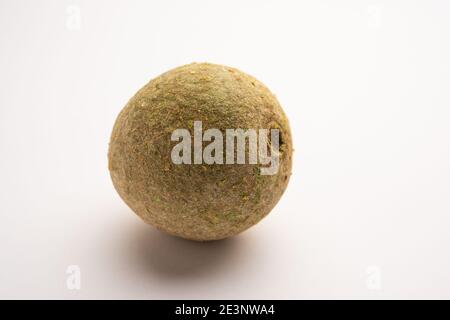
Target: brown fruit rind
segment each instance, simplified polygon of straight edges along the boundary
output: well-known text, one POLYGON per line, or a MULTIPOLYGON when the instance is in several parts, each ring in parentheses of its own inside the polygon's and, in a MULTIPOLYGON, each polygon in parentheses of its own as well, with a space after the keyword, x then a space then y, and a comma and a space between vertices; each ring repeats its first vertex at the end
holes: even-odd
POLYGON ((109 148, 109 169, 113 183, 120 196, 134 212, 146 222, 170 234, 193 240, 214 240, 226 238, 237 234, 256 224, 272 210, 285 190, 291 173, 292 157, 292 142, 288 120, 274 95, 258 80, 234 68, 206 63, 194 63, 173 69, 152 80, 135 94, 120 113, 113 128, 109 148), (171 141, 171 134, 175 129, 186 128, 192 132, 193 122, 202 120, 203 129, 216 128, 224 132, 227 128, 280 129, 279 169, 276 175, 260 175, 259 165, 239 164, 228 165, 224 164, 174 164, 171 160, 171 150, 177 142, 171 141))

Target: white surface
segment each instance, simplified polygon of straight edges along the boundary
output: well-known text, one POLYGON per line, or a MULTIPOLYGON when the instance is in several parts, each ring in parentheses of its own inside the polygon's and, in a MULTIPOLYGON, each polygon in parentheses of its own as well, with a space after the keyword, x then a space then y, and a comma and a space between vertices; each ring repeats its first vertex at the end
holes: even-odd
POLYGON ((222 1, 7 1, 0 3, 0 151, 0 298, 146 298, 450 298, 450 93, 450 36, 449 1, 222 1), (276 93, 291 121, 296 151, 293 174, 288 190, 272 213, 256 227, 231 240, 206 244, 189 242, 167 236, 142 223, 119 198, 110 182, 106 156, 110 131, 117 115, 128 99, 147 81, 172 67, 196 61, 231 65, 257 77, 276 93), (81 290, 69 290, 66 285, 69 265, 79 265, 81 272, 81 290), (74 15, 80 9, 81 17, 79 30, 74 15))

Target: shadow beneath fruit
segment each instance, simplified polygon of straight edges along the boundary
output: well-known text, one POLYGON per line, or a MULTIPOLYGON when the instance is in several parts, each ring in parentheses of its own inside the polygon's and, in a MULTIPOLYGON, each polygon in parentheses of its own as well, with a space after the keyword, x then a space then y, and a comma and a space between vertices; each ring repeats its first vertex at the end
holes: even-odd
POLYGON ((172 279, 177 278, 194 278, 221 272, 225 270, 229 270, 245 257, 246 251, 242 245, 243 239, 239 236, 223 240, 207 242, 199 242, 187 240, 168 235, 144 224, 138 226, 134 225, 131 231, 131 244, 128 248, 127 257, 131 259, 130 263, 139 268, 141 272, 150 273, 150 276, 159 278, 164 277, 172 279))

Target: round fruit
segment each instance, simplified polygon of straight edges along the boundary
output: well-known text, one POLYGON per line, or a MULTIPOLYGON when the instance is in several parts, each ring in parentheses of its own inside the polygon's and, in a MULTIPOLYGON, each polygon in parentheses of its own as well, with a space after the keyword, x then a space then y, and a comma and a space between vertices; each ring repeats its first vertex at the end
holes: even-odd
POLYGON ((152 80, 136 93, 120 113, 113 128, 109 148, 109 168, 113 183, 120 196, 134 212, 146 222, 170 234, 193 240, 218 240, 235 235, 254 225, 267 215, 277 203, 287 186, 291 172, 292 158, 292 140, 288 121, 280 105, 273 94, 258 80, 236 69, 226 66, 204 63, 195 63, 173 69, 152 80), (252 131, 257 134, 257 139, 251 140, 252 135, 244 136, 245 149, 239 149, 239 136, 233 136, 239 129, 246 134, 252 131), (239 150, 243 150, 245 158, 238 161, 239 150), (251 142, 259 144, 252 149, 251 142), (227 149, 234 145, 234 149, 227 149))

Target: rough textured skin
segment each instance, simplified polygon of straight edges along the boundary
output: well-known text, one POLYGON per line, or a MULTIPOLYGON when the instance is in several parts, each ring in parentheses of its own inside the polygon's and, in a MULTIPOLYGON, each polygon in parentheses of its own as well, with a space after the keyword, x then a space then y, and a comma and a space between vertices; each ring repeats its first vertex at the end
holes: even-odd
POLYGON ((279 200, 288 183, 291 172, 292 156, 292 140, 288 121, 276 98, 260 81, 236 69, 208 63, 194 63, 173 69, 152 80, 136 93, 120 113, 113 128, 109 148, 109 168, 113 183, 120 196, 134 212, 146 222, 170 234, 193 240, 218 240, 235 235, 254 225, 267 215, 279 200), (259 164, 225 164, 201 165, 173 164, 171 160, 171 150, 178 142, 170 140, 173 129, 187 128, 193 137, 193 120, 202 120, 204 131, 210 128, 218 128, 224 133, 226 128, 261 129, 279 128, 280 132, 280 161, 278 173, 274 175, 260 175, 259 164))

